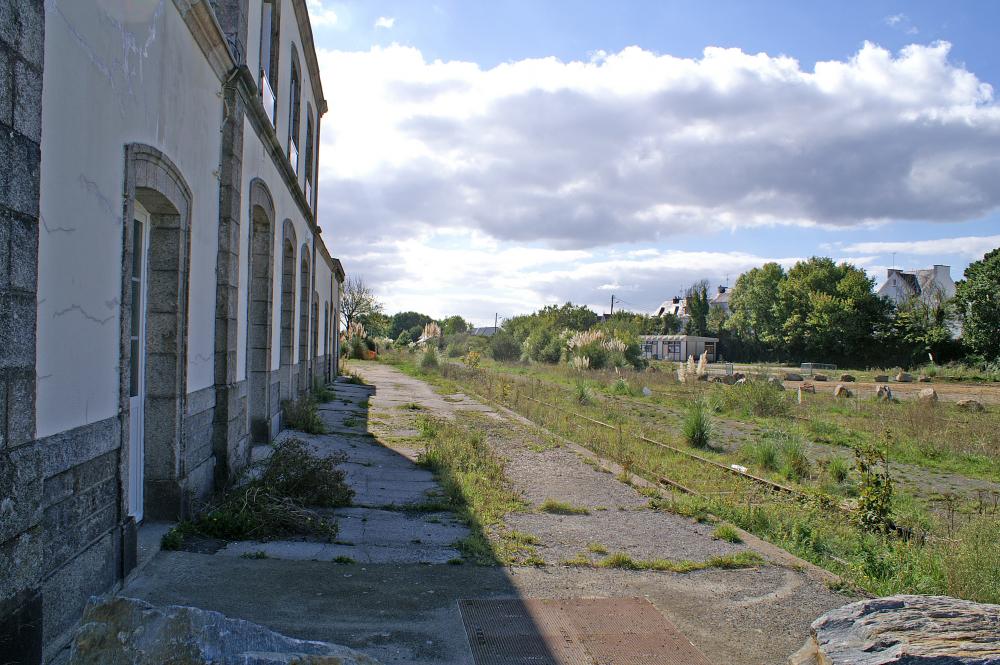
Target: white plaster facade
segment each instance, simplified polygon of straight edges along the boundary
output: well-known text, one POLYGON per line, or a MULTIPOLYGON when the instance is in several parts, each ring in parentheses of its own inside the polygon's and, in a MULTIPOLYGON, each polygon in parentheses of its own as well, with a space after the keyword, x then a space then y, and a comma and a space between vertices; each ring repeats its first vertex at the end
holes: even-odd
POLYGON ((320 121, 326 108, 305 0, 49 0, 39 3, 44 19, 44 77, 41 82, 41 155, 38 191, 37 293, 32 449, 41 450, 39 494, 32 499, 41 521, 40 580, 32 592, 40 600, 45 661, 58 656, 87 597, 117 586, 136 564, 136 528, 143 518, 174 519, 188 515, 195 501, 227 482, 248 462, 252 432, 271 437, 282 427, 279 396, 294 397, 336 373, 342 266, 328 251, 315 219, 320 121), (278 27, 271 41, 275 98, 273 124, 260 95, 261 16, 267 3, 278 27), (295 236, 290 289, 283 287, 285 235, 295 236), (289 148, 293 109, 298 111, 297 159, 289 148), (145 418, 144 448, 134 446, 138 418, 145 418), (269 325, 251 326, 251 314, 262 312, 269 325), (253 373, 263 407, 249 391, 253 373), (130 480, 137 471, 144 490, 140 494, 130 480), (253 265, 264 278, 253 280, 253 265))

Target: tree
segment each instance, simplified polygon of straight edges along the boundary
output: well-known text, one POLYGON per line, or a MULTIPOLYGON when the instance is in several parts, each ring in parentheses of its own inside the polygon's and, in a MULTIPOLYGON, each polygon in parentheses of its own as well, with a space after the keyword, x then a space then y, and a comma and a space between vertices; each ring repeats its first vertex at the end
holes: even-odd
POLYGON ((375 312, 374 311, 358 315, 356 320, 363 325, 368 337, 375 338, 387 337, 390 329, 391 318, 379 311, 375 312))
POLYGON ((987 253, 981 260, 971 263, 964 272, 964 279, 957 282, 955 302, 956 310, 963 323, 963 340, 970 349, 987 360, 1000 360, 1000 276, 1000 247, 987 253))
POLYGON ((699 336, 704 336, 707 332, 707 317, 709 312, 708 281, 702 280, 689 288, 686 299, 686 308, 689 319, 685 326, 685 334, 699 336))
POLYGON ((383 305, 376 297, 373 292, 360 277, 353 277, 348 279, 344 286, 344 290, 341 303, 341 311, 344 321, 345 328, 350 327, 351 322, 359 322, 360 318, 369 317, 382 313, 383 305))
POLYGON ((391 323, 388 336, 394 339, 398 338, 399 334, 405 330, 408 330, 414 340, 420 337, 424 326, 434 320, 430 316, 413 311, 407 311, 394 314, 391 318, 391 323))
POLYGON ((725 325, 736 337, 749 346, 753 352, 767 355, 775 353, 780 347, 782 342, 780 313, 777 307, 779 287, 785 276, 783 268, 778 264, 772 262, 744 273, 739 277, 730 294, 730 315, 725 325))
POLYGON ((440 325, 443 335, 450 335, 467 332, 471 325, 460 316, 455 315, 446 318, 441 321, 440 325))
POLYGON ((873 293, 874 282, 864 271, 848 263, 836 264, 831 258, 814 257, 796 264, 779 284, 777 303, 784 351, 795 359, 821 361, 843 360, 853 363, 868 359, 880 351, 871 344, 876 332, 886 325, 891 309, 891 303, 873 293))
POLYGON ((930 355, 938 362, 945 361, 958 355, 960 345, 953 339, 950 324, 952 315, 950 305, 942 300, 936 299, 929 304, 919 297, 914 297, 900 305, 891 319, 881 340, 886 348, 895 351, 899 364, 909 366, 929 361, 930 355))
POLYGON ((496 360, 502 362, 507 362, 519 360, 521 353, 521 346, 515 338, 505 330, 501 329, 492 336, 489 343, 491 356, 496 360))

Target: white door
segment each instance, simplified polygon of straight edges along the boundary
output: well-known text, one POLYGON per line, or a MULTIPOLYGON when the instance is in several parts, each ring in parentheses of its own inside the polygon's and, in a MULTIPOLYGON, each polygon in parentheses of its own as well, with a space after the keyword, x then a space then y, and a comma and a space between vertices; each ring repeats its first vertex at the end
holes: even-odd
POLYGON ((146 329, 146 294, 150 215, 139 203, 135 201, 133 227, 133 268, 131 276, 131 290, 132 312, 130 324, 131 362, 130 371, 129 406, 130 435, 129 440, 129 513, 138 523, 143 520, 144 456, 144 415, 146 351, 145 347, 146 329))

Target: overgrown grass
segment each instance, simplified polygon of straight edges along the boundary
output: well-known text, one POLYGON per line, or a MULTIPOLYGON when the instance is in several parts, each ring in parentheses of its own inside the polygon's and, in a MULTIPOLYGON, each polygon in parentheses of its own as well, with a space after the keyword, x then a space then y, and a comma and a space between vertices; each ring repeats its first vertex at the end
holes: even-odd
POLYGON ((312 434, 323 434, 326 430, 318 412, 318 404, 310 395, 293 400, 285 400, 282 405, 285 422, 290 428, 312 434))
POLYGON ((311 396, 314 402, 318 404, 330 402, 334 400, 336 396, 334 390, 330 387, 325 385, 317 380, 314 385, 311 396))
POLYGON ((713 427, 709 410, 703 400, 697 399, 689 403, 682 425, 682 435, 689 445, 703 449, 710 447, 713 427))
POLYGON ((539 511, 551 514, 564 515, 589 515, 590 511, 586 507, 576 506, 567 502, 561 501, 551 498, 546 498, 539 507, 539 511))
POLYGON ((439 364, 438 355, 436 350, 430 343, 425 350, 421 358, 421 369, 428 370, 436 369, 439 364))
POLYGON ((646 570, 684 573, 712 568, 732 569, 754 567, 763 563, 763 559, 755 552, 747 550, 733 554, 709 557, 706 561, 674 560, 664 559, 638 560, 622 552, 616 552, 597 562, 596 566, 600 568, 607 568, 631 570, 646 570))
POLYGON ((713 537, 717 539, 732 543, 742 543, 742 539, 736 529, 730 525, 726 524, 719 524, 713 532, 713 537))
MULTIPOLYGON (((643 399, 600 393, 587 405, 576 400, 576 386, 583 381, 608 386, 616 377, 608 372, 581 371, 560 367, 490 364, 480 370, 443 364, 429 380, 503 405, 607 459, 634 462, 633 473, 654 481, 663 476, 705 494, 703 498, 673 491, 665 497, 651 499, 651 506, 710 522, 716 516, 844 577, 849 583, 883 596, 898 593, 951 593, 977 600, 987 600, 1000 579, 1000 566, 961 536, 970 511, 984 511, 984 520, 998 521, 996 507, 983 498, 962 503, 954 525, 918 501, 904 502, 894 497, 893 520, 904 526, 915 525, 908 541, 892 535, 865 533, 839 508, 844 497, 858 491, 847 476, 842 487, 828 470, 816 474, 807 441, 827 437, 829 443, 856 448, 859 442, 879 441, 884 430, 891 431, 890 459, 1000 480, 1000 451, 993 444, 1000 420, 994 408, 982 413, 962 412, 946 402, 921 411, 916 403, 881 403, 863 397, 841 401, 824 394, 809 395, 801 406, 787 392, 776 415, 756 416, 736 402, 719 406, 719 419, 746 420, 764 432, 755 436, 772 444, 775 474, 803 453, 810 467, 796 463, 799 479, 788 482, 805 493, 805 499, 772 492, 634 437, 639 434, 674 445, 681 445, 683 411, 675 406, 705 396, 714 407, 713 397, 727 387, 701 384, 681 385, 666 372, 643 375, 642 382, 652 387, 653 397, 643 399), (610 428, 587 422, 568 411, 612 424, 610 428), (945 574, 945 560, 973 562, 963 566, 955 563, 945 574), (786 450, 786 437, 798 441, 786 450), (536 398, 556 407, 545 406, 528 398, 536 398)), ((698 453, 727 464, 737 454, 714 448, 698 453)))
POLYGON ((433 471, 441 484, 450 505, 470 528, 472 534, 455 544, 465 556, 483 564, 508 563, 515 561, 524 554, 531 555, 530 546, 522 535, 513 536, 503 528, 503 517, 508 513, 524 509, 525 505, 518 494, 511 488, 505 474, 505 461, 491 447, 485 433, 486 421, 469 414, 462 414, 453 422, 420 415, 417 424, 426 447, 417 460, 420 465, 433 471), (498 534, 497 543, 491 543, 488 532, 498 534))
POLYGON ((180 524, 165 535, 162 544, 165 549, 181 549, 187 536, 199 536, 229 540, 261 540, 290 535, 305 535, 331 540, 337 536, 337 523, 320 516, 314 509, 349 505, 355 492, 346 484, 345 473, 339 466, 346 458, 342 455, 322 457, 314 454, 305 443, 297 439, 290 439, 275 445, 272 455, 248 469, 246 482, 219 495, 206 505, 196 518, 180 524))

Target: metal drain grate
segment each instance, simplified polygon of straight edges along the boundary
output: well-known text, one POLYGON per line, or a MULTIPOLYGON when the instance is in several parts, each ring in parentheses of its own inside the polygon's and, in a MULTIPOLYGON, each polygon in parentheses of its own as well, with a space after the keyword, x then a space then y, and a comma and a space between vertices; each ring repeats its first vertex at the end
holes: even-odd
POLYGON ((613 598, 609 599, 566 599, 460 600, 459 604, 476 665, 712 665, 652 604, 642 598, 613 598))

